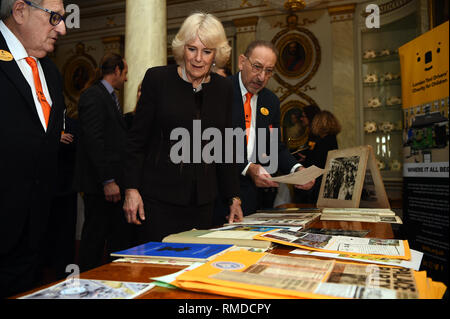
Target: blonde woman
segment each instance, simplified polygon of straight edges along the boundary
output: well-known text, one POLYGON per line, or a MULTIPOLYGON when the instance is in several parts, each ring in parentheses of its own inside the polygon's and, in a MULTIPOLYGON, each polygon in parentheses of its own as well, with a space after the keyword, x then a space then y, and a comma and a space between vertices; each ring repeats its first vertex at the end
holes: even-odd
MULTIPOLYGON (((160 241, 169 234, 192 229, 206 229, 211 227, 214 202, 220 189, 224 197, 228 198, 230 210, 229 221, 240 220, 242 216, 239 195, 239 183, 234 165, 226 164, 221 161, 205 162, 199 149, 191 146, 198 141, 193 140, 193 126, 201 122, 201 129, 212 128, 219 129, 223 138, 225 129, 231 126, 232 84, 228 80, 210 71, 214 66, 223 67, 229 59, 231 50, 221 23, 214 15, 203 13, 194 13, 185 20, 172 43, 172 48, 177 65, 157 67, 148 70, 142 83, 142 92, 128 139, 126 174, 126 194, 124 210, 128 222, 138 225, 139 242, 160 241), (171 148, 180 141, 171 139, 171 131, 180 127, 191 134, 186 152, 184 146, 180 151, 189 158, 178 163, 171 157, 171 148), (201 158, 200 162, 192 160, 201 158)), ((202 148, 207 142, 202 140, 202 148)))

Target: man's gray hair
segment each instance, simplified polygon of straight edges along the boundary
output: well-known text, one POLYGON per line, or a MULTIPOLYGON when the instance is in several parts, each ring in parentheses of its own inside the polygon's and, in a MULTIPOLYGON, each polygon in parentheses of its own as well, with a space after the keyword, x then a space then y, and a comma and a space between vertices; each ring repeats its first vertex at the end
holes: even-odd
MULTIPOLYGON (((12 13, 12 9, 14 5, 15 2, 19 0, 0 0, 0 19, 3 20, 4 20, 10 17, 12 13)), ((33 2, 36 4, 40 5, 43 1, 44 0, 34 0, 33 2)))

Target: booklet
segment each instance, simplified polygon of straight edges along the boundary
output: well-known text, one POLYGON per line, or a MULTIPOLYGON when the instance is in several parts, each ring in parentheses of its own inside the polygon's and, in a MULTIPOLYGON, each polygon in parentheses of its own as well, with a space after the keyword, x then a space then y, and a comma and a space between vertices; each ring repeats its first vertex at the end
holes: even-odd
POLYGON ((162 241, 169 243, 192 243, 215 244, 229 244, 239 246, 261 248, 267 249, 271 247, 271 243, 266 241, 256 240, 252 238, 256 235, 276 228, 272 227, 248 226, 239 225, 235 225, 224 228, 204 230, 199 230, 195 229, 166 236, 162 241))
POLYGON ((68 279, 68 280, 38 291, 34 293, 24 296, 18 299, 131 299, 136 297, 153 288, 155 285, 151 283, 124 282, 118 281, 95 280, 79 279, 68 279))
POLYGON ((176 243, 149 242, 126 250, 113 253, 111 253, 111 256, 116 257, 130 257, 145 258, 168 259, 175 259, 187 261, 192 261, 205 262, 228 250, 233 247, 233 245, 213 244, 176 243))

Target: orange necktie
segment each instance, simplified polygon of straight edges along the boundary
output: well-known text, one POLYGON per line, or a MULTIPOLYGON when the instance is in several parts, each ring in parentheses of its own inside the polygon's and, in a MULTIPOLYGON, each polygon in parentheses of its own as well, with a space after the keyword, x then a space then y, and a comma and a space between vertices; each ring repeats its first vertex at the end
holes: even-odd
POLYGON ((244 104, 245 119, 246 129, 246 133, 247 145, 248 143, 248 139, 251 123, 251 116, 252 112, 251 105, 251 99, 253 95, 252 93, 248 92, 247 92, 245 96, 246 96, 246 100, 244 104))
POLYGON ((37 95, 41 105, 45 120, 46 126, 47 128, 48 124, 50 113, 51 108, 44 95, 42 87, 38 69, 36 61, 32 58, 31 57, 27 57, 26 59, 27 63, 31 66, 33 74, 34 81, 37 95))

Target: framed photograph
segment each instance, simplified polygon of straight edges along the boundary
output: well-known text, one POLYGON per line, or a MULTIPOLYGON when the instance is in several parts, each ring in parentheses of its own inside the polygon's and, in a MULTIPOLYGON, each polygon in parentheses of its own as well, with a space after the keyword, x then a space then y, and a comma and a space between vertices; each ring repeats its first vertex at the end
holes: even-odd
POLYGON ((358 208, 363 206, 368 207, 389 208, 389 204, 380 173, 371 146, 362 146, 341 150, 333 150, 328 153, 324 176, 322 179, 317 205, 318 207, 339 208, 358 208), (370 177, 366 181, 366 175, 370 177), (363 190, 365 195, 362 198, 363 190))
POLYGON ((308 142, 309 127, 304 126, 301 120, 301 116, 305 105, 302 102, 294 100, 296 101, 290 101, 285 104, 281 107, 281 119, 280 123, 281 131, 281 138, 282 140, 290 150, 297 149, 302 146, 308 142))
POLYGON ((97 64, 94 58, 85 52, 85 45, 82 43, 77 43, 75 47, 75 53, 73 56, 69 57, 63 68, 64 90, 65 95, 68 99, 67 108, 76 108, 77 103, 82 91, 88 82, 95 77, 95 75, 97 64))

